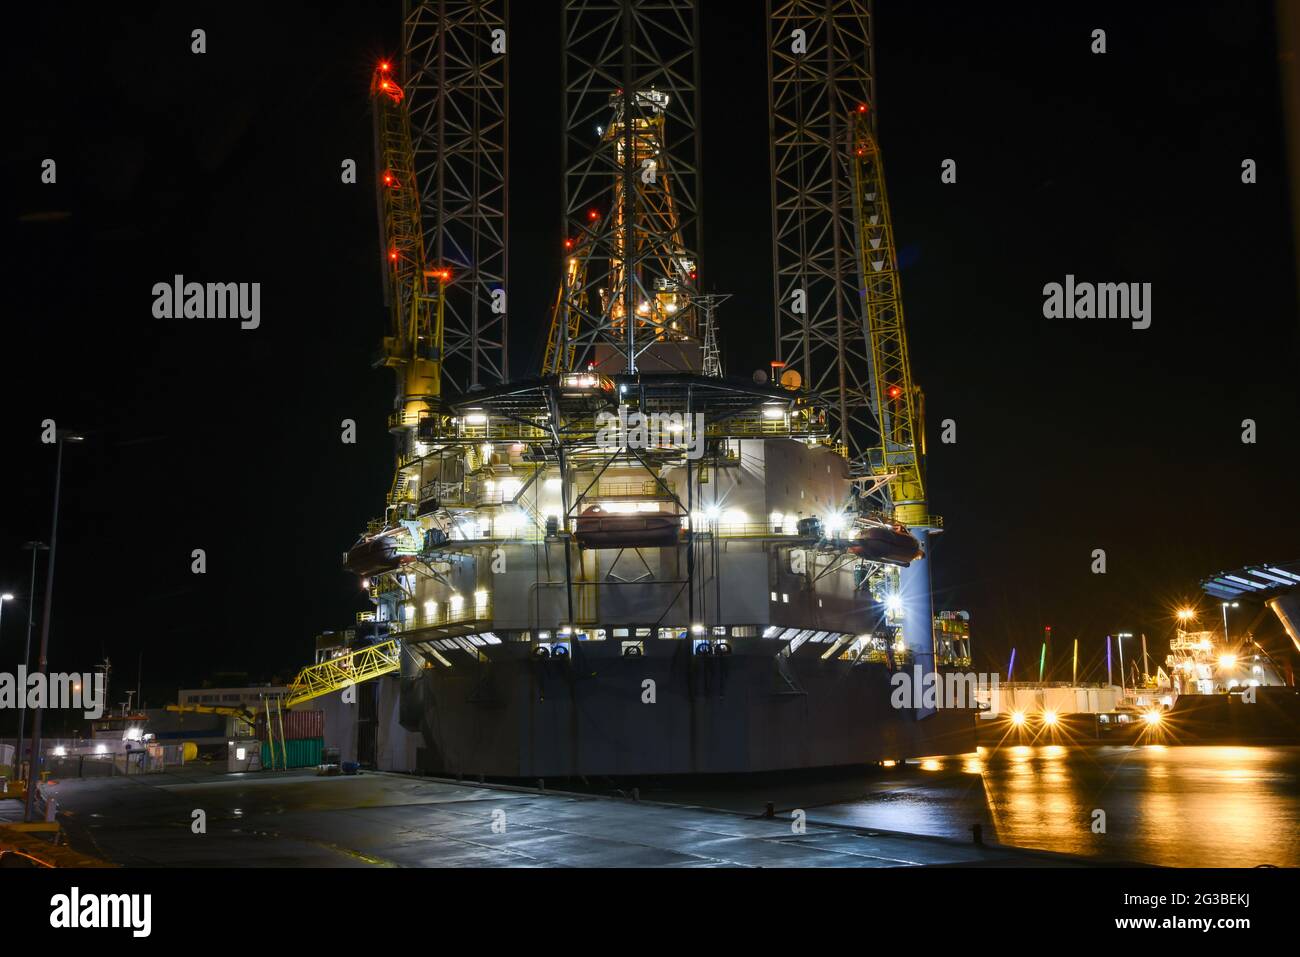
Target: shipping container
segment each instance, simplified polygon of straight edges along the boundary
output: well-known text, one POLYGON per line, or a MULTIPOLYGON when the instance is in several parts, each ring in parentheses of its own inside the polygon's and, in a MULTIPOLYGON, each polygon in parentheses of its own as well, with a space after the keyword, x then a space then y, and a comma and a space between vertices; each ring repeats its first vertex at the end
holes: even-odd
MULTIPOLYGON (((274 713, 270 716, 272 736, 277 741, 282 737, 291 740, 315 739, 324 737, 324 710, 302 710, 300 711, 285 711, 278 715, 274 713)), ((257 738, 265 742, 268 738, 266 731, 267 715, 263 711, 257 717, 257 738)))
POLYGON ((263 740, 261 748, 262 769, 272 769, 314 767, 321 763, 324 739, 318 738, 268 742, 263 740), (274 746, 274 756, 270 750, 274 746))

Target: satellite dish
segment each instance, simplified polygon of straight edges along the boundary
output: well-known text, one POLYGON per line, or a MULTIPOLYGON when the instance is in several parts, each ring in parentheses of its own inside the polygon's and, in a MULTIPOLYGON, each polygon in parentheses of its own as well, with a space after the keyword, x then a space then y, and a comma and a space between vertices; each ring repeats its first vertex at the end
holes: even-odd
POLYGON ((768 379, 767 373, 764 370, 760 369, 754 372, 752 377, 754 382, 759 385, 763 385, 767 383, 768 379))
POLYGON ((799 372, 793 369, 788 369, 781 375, 780 384, 786 389, 792 391, 798 390, 801 386, 802 382, 802 378, 799 372))

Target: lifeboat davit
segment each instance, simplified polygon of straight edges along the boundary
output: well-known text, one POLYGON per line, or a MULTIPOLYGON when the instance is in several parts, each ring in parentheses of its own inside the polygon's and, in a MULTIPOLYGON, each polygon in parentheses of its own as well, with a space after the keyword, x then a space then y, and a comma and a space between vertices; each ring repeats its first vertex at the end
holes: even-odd
POLYGON ((665 547, 677 545, 681 535, 681 523, 675 515, 660 512, 610 513, 598 506, 592 506, 579 515, 576 521, 575 537, 581 548, 620 548, 665 547))
POLYGON ((397 549, 397 543, 392 536, 380 536, 361 540, 344 555, 344 568, 360 576, 367 577, 397 568, 401 562, 397 549))
POLYGON ((923 557, 923 551, 919 541, 903 526, 868 525, 859 527, 848 545, 849 552, 863 559, 897 565, 906 566, 915 560, 923 557))

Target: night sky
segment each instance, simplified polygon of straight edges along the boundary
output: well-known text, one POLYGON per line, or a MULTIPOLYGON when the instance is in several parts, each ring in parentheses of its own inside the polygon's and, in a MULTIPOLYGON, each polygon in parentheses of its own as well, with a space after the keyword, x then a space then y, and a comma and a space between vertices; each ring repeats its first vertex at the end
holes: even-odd
MULTIPOLYGON (((48 538, 55 450, 39 441, 41 419, 87 432, 90 441, 67 452, 52 635, 52 669, 87 671, 106 654, 114 661, 115 701, 123 701, 143 649, 145 697, 155 705, 220 670, 283 678, 311 659, 314 634, 345 627, 367 603, 339 561, 389 489, 391 374, 368 365, 385 325, 374 201, 367 85, 376 58, 396 54, 400 3, 331 9, 285 4, 140 4, 7 12, 10 80, 4 200, 7 312, 0 354, 0 468, 7 490, 0 527, 0 588, 16 593, 0 628, 0 670, 21 659, 29 564, 21 542, 48 538), (191 280, 262 283, 262 325, 152 318, 152 285, 178 273, 191 280), (359 422, 357 445, 339 442, 341 419, 359 422), (207 549, 208 574, 191 574, 191 549, 207 549), (340 183, 343 159, 358 160, 359 184, 340 183), (39 183, 43 158, 57 160, 57 185, 39 183), (207 30, 207 54, 189 52, 194 27, 207 30)), ((1068 638, 1081 637, 1084 660, 1100 661, 1105 633, 1145 631, 1163 658, 1172 608, 1219 568, 1300 557, 1297 300, 1271 4, 1186 3, 1135 14, 1131 4, 877 2, 877 109, 898 243, 914 376, 927 392, 931 504, 948 526, 933 554, 938 607, 970 609, 979 664, 997 667, 1013 644, 1034 657, 1043 626, 1052 624, 1065 670, 1068 638), (1134 332, 1124 320, 1044 320, 1041 287, 1070 273, 1093 282, 1152 282, 1153 327, 1134 332), (957 444, 937 443, 939 420, 957 421, 957 444), (940 162, 957 159, 958 184, 940 184, 940 162), (1109 53, 1088 52, 1095 27, 1107 30, 1109 53), (1258 184, 1240 183, 1241 160, 1257 160, 1258 184), (1240 442, 1242 418, 1257 420, 1258 444, 1240 442), (1090 573, 1092 549, 1107 550, 1108 574, 1090 573)), ((725 367, 743 377, 773 358, 765 59, 761 0, 706 1, 703 12, 705 219, 701 284, 736 295, 720 312, 725 367)), ((511 140, 534 146, 512 157, 511 366, 519 376, 535 370, 559 266, 559 15, 554 1, 514 2, 511 140)))

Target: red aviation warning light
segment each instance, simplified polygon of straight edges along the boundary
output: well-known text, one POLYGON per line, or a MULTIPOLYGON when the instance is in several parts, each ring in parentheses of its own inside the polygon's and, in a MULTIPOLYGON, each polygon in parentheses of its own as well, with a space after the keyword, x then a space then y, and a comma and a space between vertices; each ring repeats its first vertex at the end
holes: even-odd
POLYGON ((372 94, 382 93, 386 95, 395 103, 400 103, 404 96, 404 92, 400 86, 391 76, 391 64, 387 61, 379 61, 372 82, 371 90, 372 94))
POLYGON ((396 248, 390 248, 388 255, 389 261, 396 262, 398 258, 398 252, 396 248))
POLYGON ((891 399, 898 399, 902 394, 902 388, 896 385, 894 385, 889 387, 888 394, 891 399))
POLYGON ((564 239, 564 247, 567 249, 572 249, 574 244, 572 239, 564 239))
POLYGON ((448 268, 440 268, 436 269, 427 269, 423 271, 424 276, 438 279, 444 284, 450 281, 452 276, 452 271, 448 268))

